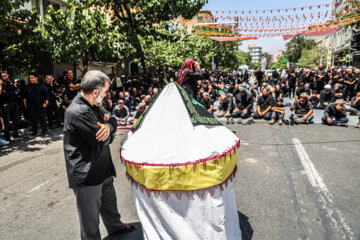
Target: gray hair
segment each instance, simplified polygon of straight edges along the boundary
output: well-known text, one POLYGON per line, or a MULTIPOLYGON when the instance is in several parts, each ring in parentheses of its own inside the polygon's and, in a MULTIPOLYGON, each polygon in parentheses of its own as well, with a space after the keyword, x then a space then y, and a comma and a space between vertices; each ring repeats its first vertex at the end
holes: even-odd
POLYGON ((343 105, 344 104, 344 100, 340 99, 337 99, 335 102, 335 104, 342 104, 343 105))
POLYGON ((98 70, 91 70, 86 73, 83 78, 80 86, 83 93, 87 94, 91 93, 94 89, 96 89, 100 90, 105 87, 105 85, 106 81, 110 83, 110 78, 104 73, 98 70))
POLYGON ((138 106, 139 109, 145 108, 147 106, 143 103, 140 103, 138 106))
POLYGON ((301 94, 300 97, 302 97, 308 99, 308 94, 305 92, 301 94))
POLYGON ((209 97, 209 93, 208 92, 204 92, 203 95, 204 97, 204 95, 208 97, 209 97))

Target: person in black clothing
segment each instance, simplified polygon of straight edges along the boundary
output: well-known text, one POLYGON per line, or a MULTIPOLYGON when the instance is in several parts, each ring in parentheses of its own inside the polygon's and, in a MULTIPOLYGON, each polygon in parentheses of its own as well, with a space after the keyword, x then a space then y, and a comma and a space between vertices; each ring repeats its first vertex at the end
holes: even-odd
POLYGON ((200 64, 192 59, 187 59, 184 63, 179 73, 179 77, 178 84, 184 88, 184 89, 192 98, 196 99, 196 97, 198 90, 198 85, 197 80, 199 80, 203 79, 203 75, 200 68, 200 64))
POLYGON ((254 75, 257 81, 257 85, 260 90, 262 89, 262 84, 264 77, 264 72, 260 70, 262 69, 258 68, 256 72, 255 71, 254 75))
POLYGON ((208 92, 204 92, 202 95, 203 97, 200 102, 208 112, 212 115, 214 112, 214 100, 211 99, 210 96, 208 92))
POLYGON ((332 77, 332 78, 329 83, 330 84, 334 87, 336 83, 343 84, 344 82, 344 78, 342 73, 342 69, 340 68, 336 70, 335 69, 332 77))
POLYGON ((226 95, 226 92, 225 94, 223 90, 219 91, 220 98, 219 99, 219 107, 216 114, 216 117, 227 117, 226 124, 229 124, 231 120, 231 124, 234 124, 234 121, 232 117, 232 113, 234 109, 234 106, 232 98, 230 95, 226 95))
POLYGON ((256 112, 253 114, 253 118, 256 119, 264 118, 266 120, 270 120, 272 115, 272 113, 271 108, 275 105, 275 101, 273 97, 273 96, 270 95, 267 89, 263 89, 262 92, 262 96, 259 97, 258 100, 256 108, 256 112))
POLYGON ((133 124, 134 126, 142 114, 146 109, 146 105, 145 103, 141 103, 138 105, 138 109, 136 113, 133 121, 133 124))
POLYGON ((305 81, 306 75, 306 71, 305 73, 304 68, 300 68, 299 72, 296 73, 297 78, 298 80, 298 84, 304 83, 303 84, 307 83, 305 81))
POLYGON ((59 107, 60 117, 61 120, 64 121, 64 115, 67 108, 69 107, 70 103, 68 100, 68 98, 66 94, 65 95, 64 93, 63 98, 61 102, 59 107))
POLYGON ((319 92, 323 90, 325 83, 325 75, 326 73, 322 64, 320 64, 318 69, 315 72, 315 89, 319 92))
POLYGON ((340 83, 336 83, 334 86, 335 100, 339 99, 343 99, 344 93, 343 94, 343 89, 341 87, 340 83))
POLYGON ((287 81, 288 88, 289 98, 291 98, 295 97, 295 91, 296 87, 297 77, 295 70, 294 66, 293 68, 292 66, 288 74, 288 83, 287 81))
POLYGON ((243 122, 241 119, 244 119, 249 118, 251 114, 253 107, 253 98, 252 94, 242 87, 239 88, 239 92, 235 97, 235 108, 232 115, 234 117, 240 117, 238 123, 247 124, 249 123, 247 122, 243 122))
POLYGON ((319 108, 321 109, 325 109, 326 108, 328 104, 335 102, 335 92, 331 89, 331 85, 327 84, 324 88, 325 89, 320 92, 320 98, 319 102, 320 102, 319 108))
POLYGON ((357 92, 360 92, 360 70, 358 69, 357 69, 354 71, 356 82, 354 90, 354 91, 355 96, 357 92))
POLYGON ((346 100, 346 101, 350 99, 354 96, 354 92, 356 81, 355 75, 353 74, 353 70, 350 68, 349 68, 346 75, 344 77, 344 100, 346 100))
POLYGON ((299 87, 296 91, 295 98, 295 100, 299 100, 300 99, 300 95, 305 92, 306 93, 308 94, 306 95, 311 95, 311 93, 310 89, 305 89, 305 86, 302 82, 301 84, 300 82, 299 87))
POLYGON ((18 91, 16 87, 10 82, 8 74, 5 72, 1 72, 2 87, 2 91, 0 101, 2 105, 2 109, 4 125, 4 137, 6 141, 10 141, 10 129, 11 127, 14 139, 22 139, 23 137, 18 135, 19 121, 19 107, 17 103, 18 95, 18 91))
POLYGON ((42 130, 42 135, 47 137, 48 133, 46 121, 46 109, 49 104, 49 97, 48 92, 46 87, 43 83, 39 83, 37 73, 29 73, 29 82, 25 89, 24 106, 28 109, 30 121, 31 122, 32 132, 31 136, 35 136, 38 134, 37 129, 38 122, 39 120, 42 130))
POLYGON ((302 93, 299 100, 295 101, 290 107, 290 111, 295 111, 295 114, 290 114, 291 125, 293 125, 293 123, 298 124, 305 124, 303 123, 309 124, 314 117, 313 114, 313 107, 310 101, 308 101, 308 94, 306 93, 302 93))
POLYGON ((315 85, 314 83, 315 79, 314 81, 315 76, 315 72, 313 67, 311 67, 311 69, 310 67, 306 73, 305 78, 305 83, 309 83, 310 84, 310 88, 313 90, 316 90, 314 85, 315 85))
POLYGON ((273 85, 273 86, 277 85, 280 80, 280 75, 276 69, 273 69, 272 75, 273 85))
POLYGON ((360 128, 360 91, 355 94, 357 95, 353 97, 351 101, 351 107, 349 108, 349 112, 350 112, 354 115, 359 116, 359 122, 356 126, 356 128, 360 128))
POLYGON ((272 113, 271 120, 269 123, 272 125, 273 124, 278 120, 278 124, 281 125, 283 124, 283 121, 285 113, 285 105, 283 104, 283 100, 282 98, 278 98, 276 101, 276 103, 271 109, 272 113))
POLYGON ((276 102, 278 98, 283 98, 284 93, 279 84, 278 83, 275 87, 274 92, 274 96, 276 102))
POLYGON ((314 109, 320 109, 320 98, 319 98, 317 90, 314 90, 310 96, 309 99, 309 101, 312 105, 314 109))
POLYGON ((80 83, 75 79, 74 80, 74 75, 72 70, 68 70, 66 74, 66 84, 65 82, 66 89, 66 93, 70 102, 71 102, 74 97, 76 96, 79 91, 80 87, 80 83))
POLYGON ((80 223, 81 235, 81 239, 101 239, 99 228, 99 215, 101 215, 109 236, 118 232, 131 231, 137 228, 131 225, 122 223, 120 219, 120 215, 117 208, 116 193, 113 184, 113 178, 116 174, 112 160, 109 146, 113 141, 117 126, 116 118, 105 114, 101 107, 102 101, 105 96, 110 84, 110 80, 107 75, 99 71, 88 71, 82 80, 81 85, 81 92, 74 98, 72 103, 65 112, 64 131, 64 139, 63 144, 69 187, 72 188, 75 194, 77 210, 80 223))
POLYGON ((50 75, 46 75, 45 80, 45 85, 46 85, 49 97, 49 104, 46 109, 46 113, 49 125, 49 128, 52 128, 54 120, 55 121, 56 121, 57 126, 61 128, 61 124, 59 111, 56 100, 56 92, 57 86, 54 85, 54 80, 52 76, 50 75))
POLYGON ((322 119, 323 124, 326 124, 332 126, 341 126, 348 127, 348 123, 347 125, 348 120, 346 110, 344 106, 344 101, 340 99, 334 103, 330 103, 326 108, 324 112, 324 116, 322 119))

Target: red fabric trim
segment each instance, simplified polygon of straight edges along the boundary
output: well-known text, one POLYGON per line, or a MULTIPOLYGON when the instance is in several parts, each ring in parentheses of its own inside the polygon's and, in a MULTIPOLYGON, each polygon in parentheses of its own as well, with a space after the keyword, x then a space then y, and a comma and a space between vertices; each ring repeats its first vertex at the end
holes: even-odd
POLYGON ((120 150, 120 158, 122 162, 125 162, 131 165, 140 166, 162 167, 176 167, 183 166, 194 165, 211 161, 221 158, 229 154, 234 151, 234 150, 240 146, 240 139, 238 139, 235 144, 232 147, 221 154, 217 155, 207 158, 202 159, 192 162, 181 163, 173 164, 160 164, 140 163, 136 163, 132 161, 128 160, 127 160, 122 156, 121 151, 121 147, 120 150))
POLYGON ((135 185, 135 188, 140 190, 142 193, 146 192, 147 196, 150 197, 151 192, 155 197, 160 196, 165 196, 167 200, 168 198, 171 194, 177 195, 176 196, 180 201, 182 196, 186 195, 189 199, 193 199, 194 194, 198 195, 202 199, 205 195, 205 193, 210 192, 211 196, 213 196, 216 190, 219 189, 223 191, 225 185, 226 188, 229 182, 232 182, 236 174, 237 169, 237 165, 235 165, 235 167, 233 171, 227 179, 223 182, 217 185, 207 188, 196 190, 187 191, 185 190, 174 191, 160 190, 150 189, 137 182, 126 172, 126 175, 131 184, 135 185))

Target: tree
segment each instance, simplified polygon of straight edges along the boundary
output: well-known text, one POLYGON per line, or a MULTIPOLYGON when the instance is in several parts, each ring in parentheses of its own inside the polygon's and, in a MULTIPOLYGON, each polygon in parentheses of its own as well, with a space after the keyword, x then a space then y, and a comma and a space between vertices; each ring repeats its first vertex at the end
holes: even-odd
POLYGON ((0 52, 1 56, 0 61, 0 69, 7 69, 11 71, 30 71, 34 66, 37 51, 42 50, 43 42, 42 36, 37 30, 39 23, 39 16, 35 11, 31 11, 19 8, 30 0, 17 0, 15 1, 2 1, 0 9, 0 52))
POLYGON ((124 36, 120 34, 109 26, 106 19, 106 14, 95 9, 90 9, 79 2, 70 0, 68 8, 56 10, 51 6, 49 6, 48 12, 44 17, 42 24, 39 28, 47 42, 47 48, 53 52, 53 59, 57 62, 72 63, 76 60, 81 60, 83 64, 84 69, 78 68, 84 74, 87 70, 88 63, 94 60, 107 62, 112 60, 117 61, 118 57, 118 53, 124 50, 131 51, 128 47, 124 36))
POLYGON ((315 67, 319 65, 321 63, 320 62, 325 65, 326 63, 326 59, 327 51, 323 51, 317 46, 315 46, 311 49, 304 49, 302 52, 301 57, 298 62, 298 64, 300 67, 311 66, 315 67))
POLYGON ((146 70, 146 57, 144 47, 142 43, 141 38, 145 39, 146 37, 151 36, 157 40, 161 40, 162 36, 158 29, 159 25, 163 22, 169 21, 180 16, 185 19, 190 19, 198 13, 198 12, 207 1, 208 0, 158 0, 148 1, 126 0, 82 0, 82 2, 86 2, 87 5, 110 9, 113 14, 112 19, 112 24, 118 27, 117 29, 119 33, 125 33, 127 40, 136 51, 125 57, 129 60, 131 60, 138 57, 144 70, 146 70))
POLYGON ((284 56, 283 56, 279 57, 279 58, 277 62, 271 62, 269 68, 272 69, 286 69, 287 67, 287 63, 286 65, 284 56))
POLYGON ((251 62, 251 58, 252 60, 250 53, 241 51, 237 51, 235 52, 238 62, 239 67, 241 65, 249 65, 251 62))
POLYGON ((286 45, 286 50, 284 53, 284 57, 288 59, 290 61, 288 62, 297 63, 300 58, 301 58, 301 54, 304 49, 309 49, 313 48, 316 44, 314 40, 309 40, 302 36, 299 35, 289 41, 286 45))

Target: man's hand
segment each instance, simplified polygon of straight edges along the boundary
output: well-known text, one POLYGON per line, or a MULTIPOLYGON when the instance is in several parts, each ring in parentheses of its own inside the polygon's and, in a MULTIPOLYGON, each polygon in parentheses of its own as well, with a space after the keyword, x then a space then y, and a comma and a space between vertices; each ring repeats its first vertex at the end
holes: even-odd
POLYGON ((247 114, 248 113, 247 109, 244 109, 242 112, 242 113, 247 114))
POLYGON ((105 141, 110 135, 110 127, 106 124, 102 124, 98 122, 97 124, 100 128, 98 132, 96 134, 96 139, 99 141, 105 141))
POLYGON ((262 112, 259 113, 260 117, 263 117, 265 114, 262 112))
POLYGON ((305 116, 301 119, 304 121, 308 120, 307 119, 307 117, 305 116))
POLYGON ((108 120, 110 119, 110 114, 104 114, 104 121, 105 123, 109 121, 108 120))
POLYGON ((3 123, 2 126, 2 131, 5 131, 5 127, 3 123))
POLYGON ((225 116, 226 117, 228 118, 232 115, 230 113, 226 113, 225 116))
POLYGON ((333 122, 331 118, 327 118, 327 122, 328 124, 332 124, 333 122))
POLYGON ((45 102, 43 105, 43 108, 47 108, 47 104, 45 102))
POLYGON ((239 113, 239 109, 237 108, 235 108, 233 112, 237 113, 238 111, 239 113))

